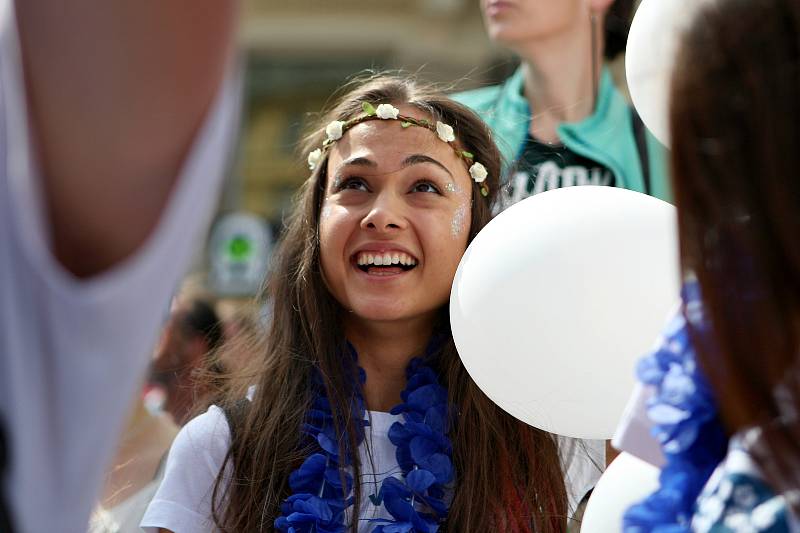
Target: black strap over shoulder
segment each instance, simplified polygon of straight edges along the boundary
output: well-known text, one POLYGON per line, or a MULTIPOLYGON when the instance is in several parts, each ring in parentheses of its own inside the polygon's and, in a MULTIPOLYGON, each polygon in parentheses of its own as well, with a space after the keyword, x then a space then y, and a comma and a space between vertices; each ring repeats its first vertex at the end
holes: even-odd
MULTIPOLYGON (((13 531, 10 506, 7 499, 5 492, 0 484, 0 533, 12 533, 13 531)), ((6 437, 5 429, 0 420, 0 480, 5 480, 8 472, 10 462, 7 442, 6 437)))
POLYGON ((633 131, 635 139, 640 162, 644 184, 644 192, 651 195, 651 179, 647 141, 647 130, 641 118, 638 114, 635 109, 631 108, 631 118, 633 131))

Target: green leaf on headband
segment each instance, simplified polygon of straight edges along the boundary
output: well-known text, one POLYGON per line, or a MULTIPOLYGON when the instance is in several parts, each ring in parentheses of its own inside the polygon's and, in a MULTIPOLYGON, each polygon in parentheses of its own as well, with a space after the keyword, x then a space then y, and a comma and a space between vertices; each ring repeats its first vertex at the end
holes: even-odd
POLYGON ((411 122, 405 121, 401 123, 401 127, 405 129, 406 128, 410 127, 412 124, 411 122))
POLYGON ((365 113, 369 116, 375 115, 376 114, 376 110, 374 106, 371 103, 367 102, 363 102, 362 104, 362 108, 365 113))
POLYGON ((470 152, 466 151, 462 151, 461 154, 466 158, 470 159, 474 159, 474 155, 470 152))

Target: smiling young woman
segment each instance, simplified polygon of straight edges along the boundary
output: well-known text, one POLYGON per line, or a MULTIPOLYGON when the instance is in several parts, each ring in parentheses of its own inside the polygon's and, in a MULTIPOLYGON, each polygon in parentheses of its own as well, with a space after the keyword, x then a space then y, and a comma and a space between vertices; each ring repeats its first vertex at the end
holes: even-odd
POLYGON ((271 530, 303 532, 562 531, 566 528, 567 502, 564 479, 554 438, 509 416, 493 404, 470 379, 455 350, 447 314, 449 293, 456 268, 469 242, 490 219, 501 159, 486 126, 469 109, 403 78, 379 77, 361 84, 345 95, 309 138, 311 175, 304 185, 280 245, 265 295, 275 306, 269 334, 259 348, 251 350, 252 370, 224 396, 182 430, 170 453, 164 481, 142 525, 176 531, 250 531, 271 530), (251 384, 250 401, 243 401, 251 384))

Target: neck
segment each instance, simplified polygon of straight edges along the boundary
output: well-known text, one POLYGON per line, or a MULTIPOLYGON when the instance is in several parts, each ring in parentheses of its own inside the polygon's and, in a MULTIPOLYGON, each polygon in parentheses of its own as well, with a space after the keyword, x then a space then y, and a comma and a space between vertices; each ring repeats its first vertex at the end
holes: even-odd
POLYGON ((365 370, 368 377, 363 389, 367 409, 377 411, 388 411, 400 402, 400 395, 406 384, 406 369, 411 359, 423 355, 433 331, 434 317, 425 317, 399 323, 367 322, 355 318, 345 322, 345 331, 347 338, 354 346, 358 354, 359 365, 365 370))
POLYGON ((596 97, 595 90, 599 83, 600 71, 602 63, 602 43, 599 34, 602 30, 602 17, 598 15, 596 25, 597 30, 596 45, 592 46, 592 26, 588 16, 575 24, 569 31, 538 40, 516 49, 523 61, 524 85, 524 95, 530 106, 533 118, 531 122, 530 132, 533 137, 545 142, 558 142, 557 128, 563 122, 578 122, 593 114, 596 97))

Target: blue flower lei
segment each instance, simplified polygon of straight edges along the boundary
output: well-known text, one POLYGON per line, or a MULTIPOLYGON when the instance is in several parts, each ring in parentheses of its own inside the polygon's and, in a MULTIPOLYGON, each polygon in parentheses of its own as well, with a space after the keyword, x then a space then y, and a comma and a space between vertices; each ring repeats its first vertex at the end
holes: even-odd
MULTIPOLYGON (((385 479, 377 493, 369 496, 375 506, 383 504, 393 519, 369 519, 377 524, 372 533, 435 533, 447 515, 446 489, 453 479, 452 445, 447 436, 450 426, 447 392, 439 383, 437 374, 426 363, 436 343, 431 343, 425 359, 413 358, 406 371, 407 385, 401 395, 402 403, 391 410, 391 414, 402 415, 404 422, 395 422, 390 428, 388 437, 396 447, 396 457, 402 472, 402 480, 391 476, 385 479)), ((285 533, 345 533, 346 509, 353 504, 353 478, 349 471, 350 453, 340 455, 331 407, 320 378, 315 376, 316 395, 301 432, 316 450, 289 476, 289 486, 294 493, 281 504, 281 516, 274 521, 276 529, 285 533)), ((353 410, 364 426, 370 425, 365 416, 365 402, 357 393, 353 410)), ((359 367, 360 382, 365 383, 366 373, 359 367)), ((364 438, 363 430, 358 439, 359 446, 364 438)))
POLYGON ((648 404, 647 415, 654 424, 653 434, 659 441, 666 461, 659 476, 659 488, 645 500, 629 508, 623 518, 623 528, 626 533, 654 532, 659 533, 689 532, 697 498, 714 470, 726 454, 728 440, 718 417, 715 401, 709 384, 696 363, 696 357, 689 333, 690 327, 695 335, 709 335, 708 321, 704 313, 699 286, 696 281, 689 281, 682 288, 683 311, 676 316, 666 330, 660 347, 640 361, 637 368, 637 376, 644 384, 652 386, 656 392, 648 404))

